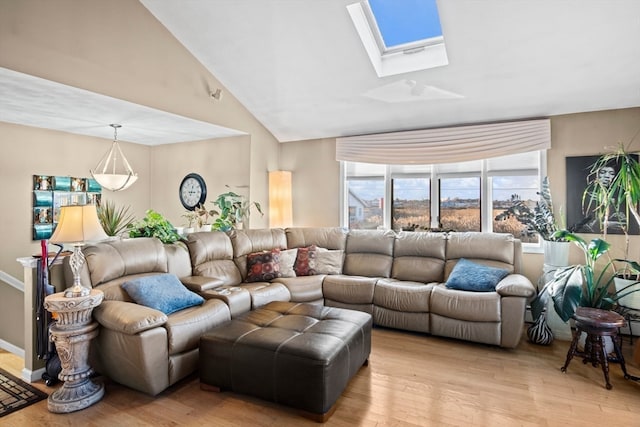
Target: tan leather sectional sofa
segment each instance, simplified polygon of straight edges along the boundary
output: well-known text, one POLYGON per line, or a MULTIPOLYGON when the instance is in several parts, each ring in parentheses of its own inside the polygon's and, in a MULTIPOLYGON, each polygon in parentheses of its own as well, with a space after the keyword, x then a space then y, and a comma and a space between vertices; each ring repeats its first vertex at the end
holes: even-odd
POLYGON ((82 272, 82 283, 105 291, 105 300, 93 313, 101 328, 92 350, 92 362, 98 371, 120 383, 149 394, 154 395, 197 369, 199 336, 204 332, 242 313, 273 301, 305 302, 365 311, 371 314, 375 325, 420 332, 512 348, 517 346, 521 336, 527 300, 534 296, 535 289, 529 280, 521 274, 522 252, 520 241, 507 234, 481 233, 440 233, 357 230, 346 231, 340 228, 286 228, 193 233, 188 236, 186 245, 163 245, 158 240, 145 238, 118 240, 89 245, 84 248, 86 263, 82 272), (168 314, 134 303, 120 285, 134 278, 167 272, 175 274, 187 287, 205 298, 204 304, 168 314), (279 249, 281 254, 295 257, 296 248, 306 248, 314 244, 324 254, 317 259, 326 274, 276 278, 268 282, 247 282, 247 257, 258 252, 279 249), (474 292, 449 289, 443 284, 461 257, 482 264, 508 270, 509 274, 497 284, 494 292, 474 292))

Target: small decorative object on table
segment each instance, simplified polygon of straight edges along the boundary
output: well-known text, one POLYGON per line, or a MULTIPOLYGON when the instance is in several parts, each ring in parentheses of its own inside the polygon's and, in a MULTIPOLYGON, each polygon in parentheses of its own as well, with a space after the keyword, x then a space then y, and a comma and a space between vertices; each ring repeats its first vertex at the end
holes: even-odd
POLYGON ((57 313, 57 321, 51 328, 51 337, 56 346, 57 352, 60 358, 62 370, 58 378, 65 383, 48 398, 48 410, 57 413, 68 413, 83 409, 99 401, 104 396, 104 385, 94 383, 90 377, 94 372, 88 363, 89 342, 98 335, 98 324, 92 321, 92 310, 102 302, 104 296, 103 291, 92 289, 87 296, 68 297, 63 293, 57 293, 46 297, 44 305, 48 311, 57 313))

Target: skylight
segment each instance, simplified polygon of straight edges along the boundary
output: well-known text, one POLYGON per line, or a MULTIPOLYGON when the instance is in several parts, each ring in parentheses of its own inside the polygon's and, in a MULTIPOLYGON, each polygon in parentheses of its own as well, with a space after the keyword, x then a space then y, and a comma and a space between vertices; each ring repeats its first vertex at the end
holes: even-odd
POLYGON ((347 6, 350 15, 375 70, 379 77, 393 75, 447 65, 448 61, 436 0, 364 0, 347 6))
POLYGON ((387 49, 407 44, 411 44, 442 36, 442 32, 437 7, 435 0, 368 0, 370 9, 385 46, 387 49))

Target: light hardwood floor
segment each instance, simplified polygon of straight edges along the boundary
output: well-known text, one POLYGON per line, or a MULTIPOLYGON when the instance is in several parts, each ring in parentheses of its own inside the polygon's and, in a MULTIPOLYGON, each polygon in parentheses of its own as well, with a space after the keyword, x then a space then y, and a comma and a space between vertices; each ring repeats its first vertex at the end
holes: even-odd
MULTIPOLYGON (((640 426, 640 383, 623 379, 619 365, 611 365, 612 390, 606 390, 601 369, 582 364, 581 360, 574 360, 565 375, 559 371, 570 343, 556 340, 551 347, 534 346, 524 337, 517 349, 512 350, 386 329, 374 328, 369 367, 363 367, 349 385, 338 402, 337 410, 325 425, 332 426, 599 426, 640 426)), ((105 398, 90 408, 71 414, 52 414, 47 411, 46 400, 0 419, 1 426, 191 426, 200 425, 223 426, 312 426, 318 424, 301 417, 294 409, 229 392, 213 393, 200 390, 197 375, 192 375, 154 398, 107 381, 105 398)), ((22 366, 20 358, 0 351, 0 366, 19 376, 22 366)), ((623 347, 631 374, 640 375, 640 368, 632 363, 630 345, 626 341, 623 347)), ((39 382, 35 386, 50 393, 54 390, 39 382)))

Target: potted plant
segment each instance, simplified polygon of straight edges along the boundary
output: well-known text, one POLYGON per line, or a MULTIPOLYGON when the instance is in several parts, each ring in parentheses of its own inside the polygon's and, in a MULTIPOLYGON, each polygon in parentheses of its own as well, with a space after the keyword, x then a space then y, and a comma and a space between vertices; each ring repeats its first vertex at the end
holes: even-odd
POLYGON ((225 193, 220 194, 212 203, 218 207, 220 211, 213 211, 213 214, 218 216, 211 227, 216 230, 227 231, 236 228, 241 228, 249 216, 252 207, 256 209, 263 216, 261 205, 257 202, 250 202, 244 195, 240 195, 230 191, 225 193))
POLYGON ((113 201, 106 200, 97 209, 98 218, 105 232, 109 236, 117 236, 127 229, 134 220, 134 216, 130 212, 130 206, 122 206, 118 208, 113 201))
POLYGON ((588 184, 583 193, 582 202, 584 211, 590 213, 598 223, 605 239, 609 228, 613 225, 621 230, 625 237, 624 259, 628 259, 629 241, 629 231, 633 220, 640 227, 640 214, 638 207, 640 200, 640 164, 638 160, 638 156, 627 152, 622 143, 615 150, 599 157, 590 168, 588 178, 588 184))
POLYGON ((181 216, 186 219, 185 227, 183 231, 186 234, 192 233, 196 230, 194 226, 197 222, 199 216, 197 212, 195 210, 193 211, 189 210, 182 214, 181 216))
POLYGON ((212 225, 209 218, 217 214, 217 211, 213 210, 207 210, 203 204, 201 204, 196 207, 195 211, 194 211, 197 215, 196 221, 198 226, 198 231, 211 231, 212 225))
POLYGON ((182 238, 181 237, 171 223, 159 213, 153 210, 147 210, 145 217, 129 225, 129 237, 135 238, 138 237, 155 237, 164 243, 174 243, 182 238))
MULTIPOLYGON (((634 222, 640 227, 640 214, 638 208, 640 200, 640 165, 637 155, 629 153, 623 144, 619 144, 615 150, 599 157, 590 168, 588 178, 589 184, 583 194, 583 210, 591 213, 600 228, 605 239, 610 226, 620 230, 625 235, 625 242, 623 252, 623 259, 614 260, 625 266, 618 270, 614 279, 614 285, 619 292, 633 287, 640 289, 639 276, 640 269, 637 263, 629 260, 630 229, 634 222)), ((634 294, 617 302, 626 309, 640 310, 640 294, 634 294)))
POLYGON ((588 242, 576 235, 566 230, 555 233, 560 237, 575 244, 582 252, 584 256, 584 263, 561 268, 556 271, 552 280, 545 284, 531 304, 532 314, 535 320, 539 317, 547 305, 548 297, 552 298, 554 308, 559 317, 565 322, 573 317, 578 306, 590 307, 602 309, 612 309, 620 299, 640 290, 634 287, 638 282, 618 290, 612 290, 612 283, 614 278, 619 271, 615 266, 615 261, 630 264, 631 268, 640 269, 640 265, 634 262, 625 260, 609 260, 602 269, 596 269, 596 262, 610 250, 610 244, 602 239, 596 238, 588 242))

